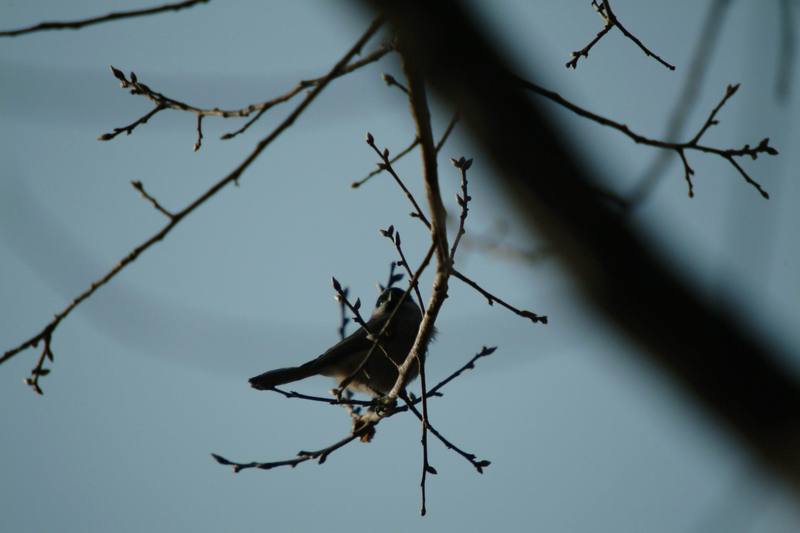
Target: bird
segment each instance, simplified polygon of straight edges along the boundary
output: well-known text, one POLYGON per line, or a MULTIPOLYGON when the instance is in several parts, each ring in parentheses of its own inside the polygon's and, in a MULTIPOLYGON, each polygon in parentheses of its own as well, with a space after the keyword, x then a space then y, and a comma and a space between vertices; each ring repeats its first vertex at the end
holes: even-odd
MULTIPOLYGON (((341 382, 354 373, 374 344, 375 336, 379 335, 396 307, 398 308, 387 329, 379 338, 380 342, 374 349, 360 371, 355 374, 348 387, 351 391, 365 393, 375 397, 384 396, 391 390, 398 376, 397 366, 402 364, 414 343, 422 318, 421 309, 404 290, 395 287, 384 290, 377 299, 374 311, 366 324, 315 358, 299 366, 271 370, 249 379, 250 386, 259 390, 269 390, 275 387, 316 375, 331 376, 341 382)), ((412 364, 406 377, 406 383, 412 381, 419 373, 418 364, 412 364)))

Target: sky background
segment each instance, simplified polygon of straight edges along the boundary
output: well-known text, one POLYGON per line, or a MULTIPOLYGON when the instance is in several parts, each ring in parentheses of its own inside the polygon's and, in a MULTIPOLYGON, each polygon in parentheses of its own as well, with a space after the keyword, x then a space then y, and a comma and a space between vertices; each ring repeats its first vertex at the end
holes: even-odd
MULTIPOLYGON (((55 361, 40 398, 22 383, 39 353, 28 350, 0 367, 0 531, 31 532, 461 530, 600 532, 798 531, 800 510, 780 484, 765 476, 727 435, 636 353, 636 348, 584 303, 554 257, 530 262, 475 248, 483 236, 524 252, 559 247, 531 237, 494 183, 493 171, 465 133, 457 131, 441 153, 440 178, 447 207, 455 214, 458 175, 446 158, 472 156, 469 231, 458 261, 459 268, 511 303, 551 317, 547 327, 514 316, 453 280, 427 367, 431 384, 448 375, 486 344, 500 347, 430 403, 431 422, 459 446, 493 462, 483 475, 432 439, 430 460, 440 474, 428 478, 428 517, 419 518, 420 430, 414 418, 399 415, 382 423, 372 444, 352 443, 320 465, 233 474, 208 456, 212 451, 238 461, 283 459, 336 441, 350 430, 344 410, 251 390, 246 378, 271 368, 304 362, 335 342, 339 316, 329 278, 335 276, 365 303, 372 302, 396 254, 377 229, 395 225, 411 262, 420 260, 429 242, 402 195, 385 175, 354 191, 349 184, 375 166, 375 156, 363 141, 366 130, 396 153, 414 138, 404 96, 381 83, 380 73, 401 74, 396 57, 391 57, 333 83, 291 129, 261 155, 236 186, 223 190, 60 324, 53 338, 55 361)), ((225 142, 219 136, 242 125, 238 120, 206 119, 204 146, 195 154, 194 115, 165 111, 127 137, 99 143, 96 136, 133 121, 151 108, 147 101, 121 90, 107 67, 113 64, 167 95, 200 106, 234 108, 273 97, 328 70, 364 31, 370 17, 344 1, 236 1, 70 31, 39 33, 0 41, 0 338, 3 352, 39 331, 65 304, 165 223, 129 184, 137 179, 169 209, 178 210, 235 167, 292 106, 271 111, 246 134, 225 142)), ((690 200, 677 157, 634 219, 670 262, 705 295, 728 298, 735 311, 787 353, 800 354, 800 292, 798 104, 796 64, 787 98, 775 97, 782 47, 779 2, 732 1, 683 138, 692 136, 731 82, 743 84, 705 138, 712 145, 734 148, 769 136, 781 156, 742 163, 772 196, 766 202, 723 161, 691 152, 696 197, 690 200)), ((499 44, 513 56, 521 73, 585 107, 627 124, 645 135, 660 137, 685 81, 708 3, 614 1, 615 12, 628 28, 678 69, 671 73, 612 30, 573 71, 563 64, 602 27, 588 1, 471 2, 499 44)), ((630 193, 657 152, 552 106, 579 157, 586 158, 612 191, 630 193)), ((152 5, 151 1, 0 1, 1 29, 152 5)), ((396 167, 413 190, 421 192, 417 153, 396 167)), ((314 378, 293 388, 323 396, 334 385, 327 378, 314 378)), ((452 110, 435 102, 434 132, 442 132, 452 110)), ((800 371, 800 359, 786 361, 788 371, 800 371)))

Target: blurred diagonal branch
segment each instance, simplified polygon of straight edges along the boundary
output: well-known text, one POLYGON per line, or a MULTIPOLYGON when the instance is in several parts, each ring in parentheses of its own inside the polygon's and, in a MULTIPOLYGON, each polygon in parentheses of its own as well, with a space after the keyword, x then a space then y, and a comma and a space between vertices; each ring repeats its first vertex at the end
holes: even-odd
POLYGON ((206 3, 211 0, 187 0, 182 2, 177 2, 143 9, 117 12, 113 12, 106 15, 73 21, 55 21, 38 23, 32 26, 12 30, 0 31, 0 37, 12 37, 41 31, 71 29, 78 29, 88 26, 117 20, 152 15, 162 13, 169 11, 177 11, 192 7, 197 4, 206 3))

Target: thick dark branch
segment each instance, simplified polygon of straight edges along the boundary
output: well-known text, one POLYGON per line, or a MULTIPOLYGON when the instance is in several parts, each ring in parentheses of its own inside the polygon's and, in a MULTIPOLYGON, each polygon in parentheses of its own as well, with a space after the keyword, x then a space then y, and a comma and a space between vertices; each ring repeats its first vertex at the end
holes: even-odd
POLYGON ((172 3, 145 9, 117 12, 113 12, 103 16, 73 21, 48 22, 44 22, 28 27, 12 30, 0 31, 0 37, 12 37, 36 32, 52 30, 73 29, 78 29, 86 26, 93 25, 116 20, 157 14, 169 11, 177 11, 188 8, 201 3, 206 3, 210 0, 187 0, 187 1, 172 3))
POLYGON ((269 135, 260 141, 246 159, 233 170, 183 209, 173 215, 168 224, 147 240, 135 248, 109 271, 78 296, 49 322, 39 333, 4 353, 0 359, 0 365, 22 351, 34 346, 43 340, 50 337, 57 326, 79 305, 93 294, 99 288, 106 284, 128 265, 137 259, 140 254, 165 238, 178 223, 226 186, 237 181, 261 153, 268 146, 287 129, 292 125, 295 121, 327 85, 346 66, 350 59, 360 51, 364 45, 378 30, 382 24, 381 18, 375 20, 357 42, 331 70, 328 74, 296 107, 269 135))

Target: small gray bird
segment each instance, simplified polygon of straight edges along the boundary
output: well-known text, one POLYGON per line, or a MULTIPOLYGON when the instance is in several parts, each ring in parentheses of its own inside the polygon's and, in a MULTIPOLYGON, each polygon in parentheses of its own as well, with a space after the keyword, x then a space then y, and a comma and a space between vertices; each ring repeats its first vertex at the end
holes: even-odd
MULTIPOLYGON (((398 288, 390 288, 382 292, 377 300, 375 309, 366 325, 333 346, 316 358, 299 366, 272 370, 251 378, 249 382, 254 389, 265 390, 316 375, 333 376, 340 382, 355 371, 374 343, 372 335, 378 335, 406 291, 398 288)), ((420 309, 409 295, 400 305, 386 332, 380 338, 380 345, 375 347, 362 369, 354 377, 348 388, 352 390, 378 396, 388 394, 397 379, 397 368, 406 358, 415 340, 422 317, 420 309)), ((413 364, 409 370, 407 383, 418 376, 418 365, 413 364)))

